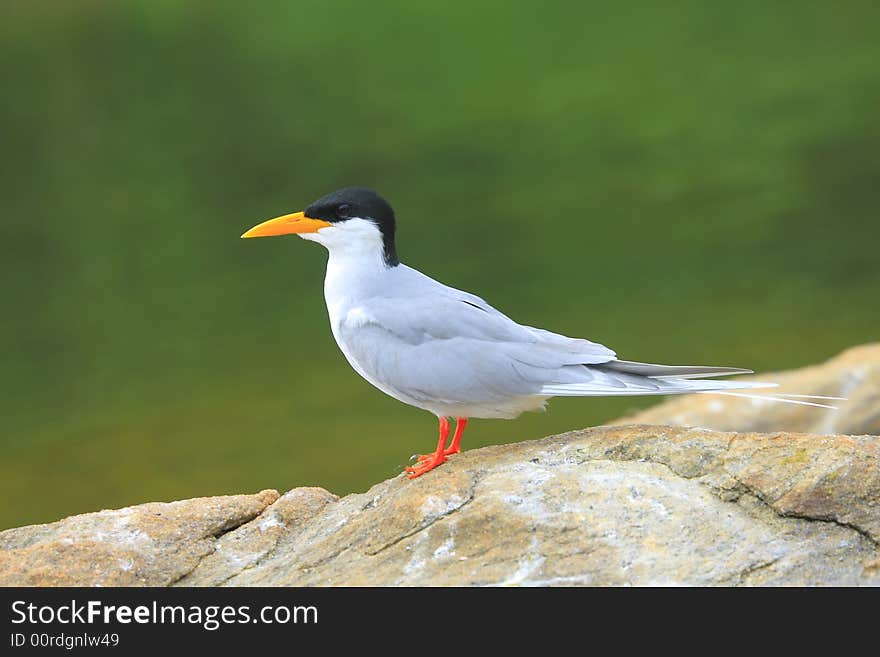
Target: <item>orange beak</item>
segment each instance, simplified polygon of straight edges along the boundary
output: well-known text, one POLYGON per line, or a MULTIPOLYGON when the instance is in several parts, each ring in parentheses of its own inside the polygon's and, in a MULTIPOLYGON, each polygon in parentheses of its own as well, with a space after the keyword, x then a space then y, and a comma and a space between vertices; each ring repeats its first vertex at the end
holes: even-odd
POLYGON ((242 238, 273 236, 288 234, 313 233, 332 224, 328 222, 307 217, 301 212, 282 216, 260 223, 241 235, 242 238))

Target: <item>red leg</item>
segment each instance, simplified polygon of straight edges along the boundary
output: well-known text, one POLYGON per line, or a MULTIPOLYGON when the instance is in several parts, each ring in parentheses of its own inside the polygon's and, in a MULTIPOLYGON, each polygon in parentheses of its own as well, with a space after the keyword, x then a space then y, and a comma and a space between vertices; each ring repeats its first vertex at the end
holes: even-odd
MULTIPOLYGON (((444 455, 447 456, 460 453, 460 445, 462 436, 468 422, 468 418, 458 417, 460 418, 456 418, 456 427, 452 442, 449 447, 444 450, 444 455)), ((425 461, 433 457, 433 454, 429 455, 422 455, 418 456, 418 461, 421 462, 425 461)))
POLYGON ((447 455, 456 454, 461 451, 460 447, 461 439, 467 424, 469 418, 459 417, 456 420, 456 427, 452 442, 449 447, 444 453, 447 455))
POLYGON ((446 443, 450 431, 449 420, 445 417, 439 417, 439 438, 437 448, 433 454, 420 456, 418 464, 406 468, 407 476, 411 479, 415 478, 433 469, 447 460, 445 450, 446 443))

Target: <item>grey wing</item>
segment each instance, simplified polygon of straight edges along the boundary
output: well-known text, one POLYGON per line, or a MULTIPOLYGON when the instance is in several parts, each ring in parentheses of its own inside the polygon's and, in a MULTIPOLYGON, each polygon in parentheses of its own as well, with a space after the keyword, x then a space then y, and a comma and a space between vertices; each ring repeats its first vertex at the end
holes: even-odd
POLYGON ((399 298, 372 298, 351 309, 340 325, 341 335, 351 356, 375 384, 416 400, 467 403, 496 401, 514 396, 539 394, 542 385, 583 381, 584 364, 607 363, 615 358, 614 352, 601 345, 518 324, 477 297, 424 291, 422 295, 399 298))
POLYGON ((667 378, 672 377, 682 379, 690 379, 747 374, 752 374, 753 370, 740 368, 713 366, 678 366, 618 360, 607 363, 604 367, 606 370, 654 378, 667 378))

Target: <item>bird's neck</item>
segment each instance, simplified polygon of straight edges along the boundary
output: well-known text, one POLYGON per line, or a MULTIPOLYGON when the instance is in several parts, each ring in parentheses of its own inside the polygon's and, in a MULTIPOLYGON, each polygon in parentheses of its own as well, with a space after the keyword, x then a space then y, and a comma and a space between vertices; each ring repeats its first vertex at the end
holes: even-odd
POLYGON ((387 264, 382 251, 377 249, 365 250, 342 250, 330 249, 328 259, 324 287, 325 297, 328 307, 342 303, 353 302, 380 293, 390 272, 394 268, 387 264))

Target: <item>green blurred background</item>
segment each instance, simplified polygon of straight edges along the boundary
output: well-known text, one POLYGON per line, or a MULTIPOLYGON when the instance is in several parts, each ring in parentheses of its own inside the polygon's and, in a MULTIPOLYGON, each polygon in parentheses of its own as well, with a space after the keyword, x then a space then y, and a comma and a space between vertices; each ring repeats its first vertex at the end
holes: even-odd
MULTIPOLYGON (((332 341, 322 297, 325 250, 294 238, 240 241, 241 231, 269 217, 302 208, 325 192, 347 184, 370 185, 391 200, 398 214, 401 259, 449 284, 476 292, 518 320, 606 343, 627 359, 748 366, 762 371, 813 363, 879 335, 880 7, 876 2, 615 3, 491 2, 299 2, 275 3, 6 1, 0 19, 2 295, 2 439, 0 527, 53 520, 67 514, 148 501, 311 485, 349 493, 400 472, 410 455, 435 446, 435 419, 384 396, 352 372, 332 341)), ((556 399, 548 413, 471 424, 465 447, 526 439, 595 424, 656 400, 556 399)))

